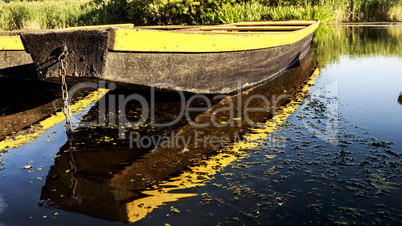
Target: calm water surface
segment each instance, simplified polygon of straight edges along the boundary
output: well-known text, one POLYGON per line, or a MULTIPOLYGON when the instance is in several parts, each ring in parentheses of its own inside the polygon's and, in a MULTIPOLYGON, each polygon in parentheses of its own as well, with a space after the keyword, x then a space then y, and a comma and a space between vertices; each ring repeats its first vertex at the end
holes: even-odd
MULTIPOLYGON (((252 121, 265 124, 259 128, 252 128, 241 120, 235 127, 197 129, 183 120, 168 128, 153 128, 148 123, 138 128, 133 125, 126 126, 125 131, 135 132, 137 136, 172 137, 172 133, 189 137, 197 131, 207 135, 226 135, 229 139, 227 148, 196 151, 194 142, 189 149, 160 148, 150 145, 145 148, 129 148, 129 140, 118 140, 119 127, 94 126, 74 129, 74 152, 70 152, 62 115, 59 111, 60 96, 54 87, 47 87, 46 99, 49 104, 39 110, 33 106, 23 110, 14 106, 27 106, 42 94, 19 95, 14 105, 5 102, 1 107, 3 123, 17 121, 29 129, 10 126, 1 132, 2 163, 0 173, 0 225, 111 225, 115 224, 164 225, 260 224, 264 225, 303 224, 385 224, 394 225, 402 223, 402 177, 402 99, 402 27, 338 27, 319 27, 312 45, 312 56, 309 52, 299 64, 274 81, 276 85, 264 84, 242 94, 244 98, 256 94, 272 98, 286 92, 288 100, 282 102, 276 118, 269 114, 253 114, 252 121), (38 125, 28 121, 33 117, 44 117, 49 114, 53 115, 38 125), (318 76, 312 76, 314 61, 320 72, 318 76), (278 124, 272 125, 274 119, 278 124)), ((87 91, 91 94, 78 98, 73 108, 75 126, 103 116, 106 122, 113 120, 112 99, 128 93, 117 91, 106 94, 87 91), (96 102, 97 95, 103 96, 108 108, 103 112, 97 111, 102 102, 96 102)), ((173 94, 157 94, 155 106, 157 120, 172 120, 179 114, 178 98, 173 94)), ((141 108, 132 102, 126 109, 127 117, 133 122, 141 116, 141 108)), ((191 114, 192 119, 201 121, 210 119, 208 111, 191 114)), ((214 101, 211 109, 218 109, 228 103, 214 101)), ((221 112, 218 122, 224 124, 228 116, 221 112)), ((205 105, 200 101, 192 103, 199 107, 205 105)), ((146 99, 150 98, 147 93, 140 93, 146 99)), ((237 95, 227 97, 237 101, 237 95)), ((47 103, 39 103, 35 106, 43 106, 47 103)))

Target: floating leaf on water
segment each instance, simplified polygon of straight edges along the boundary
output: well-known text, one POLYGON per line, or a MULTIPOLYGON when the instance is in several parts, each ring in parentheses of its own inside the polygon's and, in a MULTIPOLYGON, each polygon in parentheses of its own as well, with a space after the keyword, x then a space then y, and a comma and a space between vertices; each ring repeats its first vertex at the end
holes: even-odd
POLYGON ((377 182, 371 183, 374 187, 379 188, 400 188, 400 185, 395 183, 387 182, 380 180, 375 181, 377 182))
POLYGON ((275 155, 264 155, 265 158, 269 159, 273 159, 277 156, 275 155))

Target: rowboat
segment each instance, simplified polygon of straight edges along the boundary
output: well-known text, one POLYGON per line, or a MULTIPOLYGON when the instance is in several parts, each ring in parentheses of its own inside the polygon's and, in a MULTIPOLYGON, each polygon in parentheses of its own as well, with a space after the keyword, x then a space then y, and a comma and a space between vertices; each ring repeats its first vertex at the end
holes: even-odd
POLYGON ((294 64, 310 48, 310 44, 315 31, 319 25, 319 19, 303 20, 258 21, 171 30, 163 30, 144 28, 105 27, 90 29, 74 29, 24 33, 20 35, 26 51, 30 53, 40 80, 60 83, 60 56, 64 51, 68 54, 64 61, 66 68, 67 83, 75 83, 83 81, 103 80, 119 84, 132 84, 136 87, 153 87, 164 90, 178 90, 195 93, 230 93, 236 90, 250 87, 273 78, 294 64))

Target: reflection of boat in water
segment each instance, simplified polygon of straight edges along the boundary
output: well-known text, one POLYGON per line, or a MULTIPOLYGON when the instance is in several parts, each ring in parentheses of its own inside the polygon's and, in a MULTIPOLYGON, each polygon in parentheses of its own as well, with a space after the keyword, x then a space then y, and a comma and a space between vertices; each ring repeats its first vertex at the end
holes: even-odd
POLYGON ((46 83, 39 81, 31 81, 19 80, 4 78, 0 78, 0 95, 1 99, 0 104, 0 140, 9 135, 33 124, 47 117, 61 108, 62 104, 59 86, 54 84, 46 83), (18 90, 14 87, 19 87, 18 90))
MULTIPOLYGON (((200 128, 192 124, 181 122, 174 126, 163 129, 152 128, 146 123, 140 128, 126 128, 125 132, 137 132, 142 136, 155 137, 170 136, 172 130, 175 135, 188 142, 186 147, 179 144, 168 147, 151 145, 147 147, 138 147, 128 148, 129 142, 117 139, 118 128, 108 127, 78 128, 74 133, 74 151, 68 152, 69 143, 62 147, 46 179, 46 184, 42 189, 41 199, 47 200, 58 208, 114 221, 119 221, 128 223, 140 220, 160 205, 185 197, 190 197, 196 194, 171 192, 179 188, 187 188, 197 186, 207 178, 221 168, 227 165, 237 157, 225 153, 217 154, 222 148, 209 142, 199 144, 194 138, 196 132, 205 138, 210 137, 226 137, 225 145, 232 146, 239 142, 237 134, 241 136, 248 132, 259 131, 259 136, 264 137, 274 130, 275 125, 270 125, 269 129, 262 127, 252 127, 259 125, 269 125, 275 109, 274 105, 267 106, 266 100, 274 100, 278 106, 284 105, 296 107, 299 95, 307 91, 302 88, 307 86, 315 67, 311 52, 309 51, 294 67, 287 70, 281 75, 265 83, 248 90, 227 96, 214 104, 211 108, 200 113, 192 115, 193 121, 199 124, 211 123, 211 125, 200 128), (243 117, 246 102, 249 109, 259 108, 264 110, 257 112, 249 112, 249 117, 243 117), (233 125, 226 124, 232 116, 230 114, 231 110, 243 116, 233 116, 233 125), (192 172, 179 173, 188 168, 192 168, 192 172), (146 190, 153 186, 158 186, 156 190, 146 190)), ((177 112, 174 102, 168 103, 156 101, 157 117, 167 117, 172 118, 177 112)), ((134 102, 126 111, 133 115, 142 110, 134 102)), ((85 120, 91 121, 98 109, 92 109, 85 120)), ((289 112, 284 108, 280 120, 284 120, 289 112)), ((195 103, 199 107, 203 103, 195 103)), ((160 94, 162 99, 165 94, 160 94)))
POLYGON ((172 30, 164 30, 137 28, 123 28, 115 27, 99 29, 84 30, 80 29, 25 33, 21 35, 26 50, 30 53, 35 64, 40 79, 60 83, 59 58, 60 54, 69 53, 65 60, 67 66, 67 82, 72 83, 87 80, 99 79, 119 83, 198 93, 230 93, 240 88, 250 87, 270 79, 292 65, 310 46, 314 32, 319 24, 319 20, 291 20, 247 22, 214 26, 172 30))
MULTIPOLYGON (((37 136, 39 131, 43 132, 53 126, 63 121, 65 118, 62 112, 63 102, 60 91, 60 86, 56 84, 48 83, 37 80, 23 80, 11 78, 0 78, 0 95, 1 99, 0 104, 0 149, 6 147, 14 147, 18 143, 24 143, 23 140, 27 141, 37 136), (11 140, 15 141, 12 145, 11 140), (14 87, 19 87, 18 89, 14 87)), ((72 96, 71 103, 74 111, 78 111, 91 101, 87 95, 92 91, 89 87, 78 91, 72 96), (77 105, 78 100, 83 105, 77 105)))

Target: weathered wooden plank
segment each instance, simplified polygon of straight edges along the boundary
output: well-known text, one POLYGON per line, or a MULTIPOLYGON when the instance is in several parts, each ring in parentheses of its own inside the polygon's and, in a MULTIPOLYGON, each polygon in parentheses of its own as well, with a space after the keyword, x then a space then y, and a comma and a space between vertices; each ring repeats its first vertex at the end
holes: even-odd
POLYGON ((204 31, 223 30, 227 30, 246 31, 292 31, 299 30, 305 28, 305 26, 244 26, 236 27, 230 26, 232 27, 201 27, 200 29, 204 31))
POLYGON ((198 93, 228 93, 233 92, 239 88, 239 84, 243 88, 257 84, 268 79, 291 64, 298 56, 309 48, 312 39, 313 33, 303 39, 293 44, 275 47, 256 50, 213 53, 199 53, 195 54, 181 53, 154 53, 150 52, 146 53, 138 52, 108 52, 106 59, 105 69, 102 79, 117 82, 167 89, 175 88, 184 91, 198 93))
POLYGON ((316 23, 316 20, 282 20, 280 21, 258 21, 242 22, 236 23, 233 25, 240 26, 270 26, 274 25, 277 26, 308 26, 313 24, 316 23))

